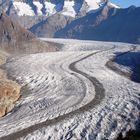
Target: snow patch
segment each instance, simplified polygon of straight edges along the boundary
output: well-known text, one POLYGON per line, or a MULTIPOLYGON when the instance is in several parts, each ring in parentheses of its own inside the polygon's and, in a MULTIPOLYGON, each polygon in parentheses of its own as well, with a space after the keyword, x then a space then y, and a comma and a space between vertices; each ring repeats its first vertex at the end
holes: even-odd
POLYGON ((35 16, 34 12, 31 7, 27 4, 23 2, 13 2, 13 4, 18 13, 19 16, 25 16, 26 15, 31 16, 35 16))
POLYGON ((89 7, 87 12, 93 11, 99 9, 97 8, 101 8, 100 7, 101 0, 85 0, 87 3, 89 7))
POLYGON ((64 4, 63 10, 62 14, 68 16, 75 17, 76 13, 73 7, 74 5, 74 1, 65 1, 64 4))
POLYGON ((40 2, 34 1, 33 3, 37 8, 37 13, 38 15, 42 15, 42 11, 40 10, 44 7, 43 6, 40 2))
POLYGON ((46 13, 49 15, 55 14, 56 12, 55 8, 55 4, 53 4, 49 2, 45 2, 46 9, 46 13))
POLYGON ((122 8, 117 5, 110 2, 109 3, 110 6, 115 8, 119 9, 122 8))

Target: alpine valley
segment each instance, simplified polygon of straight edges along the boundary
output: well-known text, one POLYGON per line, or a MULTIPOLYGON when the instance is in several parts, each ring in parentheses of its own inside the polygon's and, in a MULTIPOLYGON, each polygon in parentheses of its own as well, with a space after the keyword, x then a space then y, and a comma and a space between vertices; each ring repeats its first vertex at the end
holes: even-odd
POLYGON ((132 140, 140 140, 140 7, 132 6, 127 8, 123 8, 115 4, 110 0, 0 0, 0 140, 132 140))

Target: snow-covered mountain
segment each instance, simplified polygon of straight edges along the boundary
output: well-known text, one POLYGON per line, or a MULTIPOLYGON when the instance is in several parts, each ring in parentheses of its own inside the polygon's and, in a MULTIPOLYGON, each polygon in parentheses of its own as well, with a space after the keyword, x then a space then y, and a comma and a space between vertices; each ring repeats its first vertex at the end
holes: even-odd
MULTIPOLYGON (((14 10, 14 12, 19 16, 49 16, 55 14, 55 13, 60 12, 64 15, 74 17, 78 15, 83 9, 85 13, 91 12, 95 12, 101 8, 107 1, 108 0, 2 0, 1 5, 5 11, 7 11, 8 14, 12 14, 14 10)), ((112 6, 113 7, 119 8, 119 7, 115 5, 110 2, 110 3, 112 6)))
POLYGON ((140 34, 140 30, 139 23, 140 19, 139 16, 140 12, 139 8, 133 6, 125 9, 123 9, 116 5, 111 2, 111 0, 0 0, 0 9, 5 12, 14 19, 18 21, 21 25, 28 29, 32 32, 39 37, 53 37, 70 38, 83 39, 92 40, 113 41, 117 41, 133 43, 139 43, 140 34))
POLYGON ((100 10, 107 2, 111 4, 109 5, 116 8, 120 8, 116 5, 115 5, 108 0, 1 0, 0 3, 0 8, 9 15, 11 16, 15 19, 19 21, 22 25, 29 29, 40 22, 41 21, 46 19, 51 16, 56 14, 60 14, 65 17, 70 17, 68 18, 76 19, 79 17, 84 16, 88 13, 94 13, 100 10))
POLYGON ((100 11, 95 14, 90 14, 88 15, 75 20, 68 24, 67 25, 66 27, 57 31, 54 36, 56 38, 70 38, 88 40, 109 41, 121 42, 136 43, 140 43, 140 24, 139 26, 140 20, 140 7, 131 6, 125 9, 119 9, 111 8, 107 5, 100 10, 100 11))

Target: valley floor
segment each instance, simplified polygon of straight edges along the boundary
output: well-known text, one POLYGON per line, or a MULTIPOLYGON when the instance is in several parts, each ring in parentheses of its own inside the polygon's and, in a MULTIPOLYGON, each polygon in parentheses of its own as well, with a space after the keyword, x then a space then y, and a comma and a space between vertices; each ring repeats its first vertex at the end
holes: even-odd
POLYGON ((131 129, 135 129, 137 128, 140 115, 140 84, 132 81, 129 77, 124 76, 118 72, 118 69, 122 69, 128 72, 131 70, 123 66, 123 68, 116 64, 116 70, 112 70, 106 66, 108 61, 114 57, 117 52, 121 53, 133 51, 138 52, 140 48, 139 46, 135 45, 135 50, 133 44, 116 43, 110 43, 90 41, 67 40, 57 39, 42 39, 59 43, 61 44, 59 52, 42 53, 19 56, 11 57, 3 67, 7 71, 9 79, 10 78, 17 81, 21 84, 21 97, 12 111, 4 117, 0 119, 0 139, 4 140, 8 139, 12 140, 18 139, 52 140, 59 140, 57 139, 66 140, 80 140, 78 139, 87 140, 85 139, 94 140, 102 140, 106 139, 113 140, 117 138, 118 134, 122 133, 124 135, 131 129))

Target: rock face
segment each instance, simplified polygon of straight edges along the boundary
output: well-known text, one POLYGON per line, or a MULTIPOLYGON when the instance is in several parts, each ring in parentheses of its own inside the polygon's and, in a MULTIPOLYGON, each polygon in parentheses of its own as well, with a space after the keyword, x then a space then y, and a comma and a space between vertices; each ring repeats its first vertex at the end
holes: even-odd
POLYGON ((52 51, 56 51, 56 49, 57 49, 55 45, 50 43, 39 41, 41 40, 37 39, 35 35, 29 31, 27 30, 19 24, 14 20, 13 20, 8 16, 4 13, 1 13, 0 16, 0 46, 1 50, 3 50, 9 53, 14 53, 18 54, 23 53, 34 53, 41 52, 52 51))
POLYGON ((15 82, 8 80, 0 80, 0 117, 4 116, 4 115, 13 109, 14 105, 14 104, 18 99, 20 95, 19 92, 20 94, 20 86, 15 82))
POLYGON ((11 19, 11 18, 4 13, 1 13, 0 16, 0 48, 7 51, 8 52, 12 51, 13 50, 17 48, 15 47, 22 45, 24 42, 34 39, 35 37, 32 33, 28 31, 24 28, 22 27, 16 22, 12 20, 11 19))
POLYGON ((35 34, 37 35, 35 36, 43 37, 47 37, 52 38, 56 35, 54 34, 61 29, 65 28, 67 24, 74 20, 74 18, 65 16, 61 14, 54 14, 56 15, 52 15, 52 16, 47 18, 47 19, 42 21, 39 23, 35 25, 31 28, 30 27, 30 31, 34 33, 35 34))
MULTIPOLYGON (((4 71, 0 69, 0 117, 4 116, 6 114, 13 109, 14 105, 14 104, 18 99, 20 96, 20 87, 21 89, 20 85, 13 81, 7 79, 6 75, 4 71)), ((7 54, 4 52, 0 51, 0 65, 5 63, 6 61, 7 54)))
POLYGON ((1 28, 0 29, 0 34, 1 36, 0 41, 13 42, 16 40, 17 42, 22 41, 20 42, 25 41, 35 38, 35 37, 32 33, 28 31, 23 27, 22 27, 16 22, 15 22, 9 17, 4 13, 1 13, 0 16, 0 27, 3 27, 1 28))

